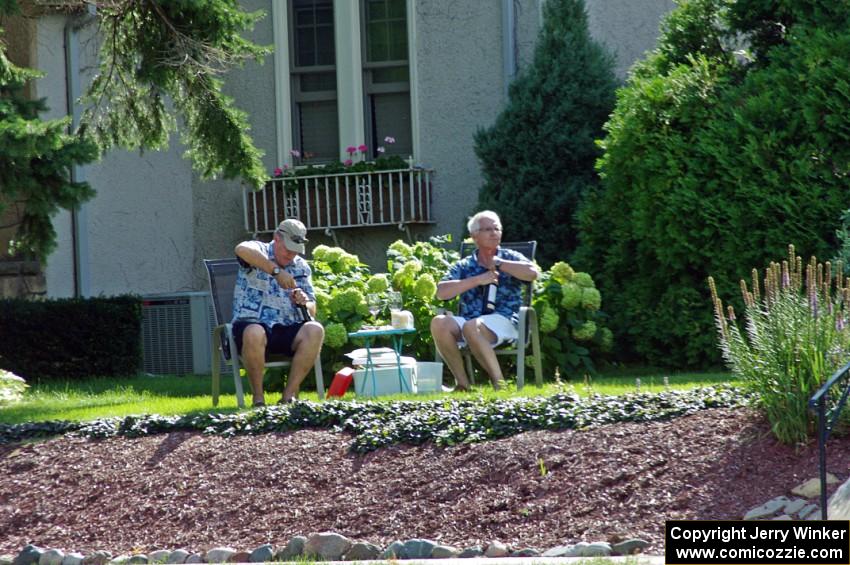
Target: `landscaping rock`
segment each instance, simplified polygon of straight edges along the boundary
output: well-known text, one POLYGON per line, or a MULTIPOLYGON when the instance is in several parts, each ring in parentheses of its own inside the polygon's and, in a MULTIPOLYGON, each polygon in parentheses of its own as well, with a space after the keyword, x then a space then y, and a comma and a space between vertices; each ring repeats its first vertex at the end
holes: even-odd
POLYGON ((190 554, 187 550, 183 549, 178 549, 169 553, 165 561, 166 564, 174 564, 179 565, 185 563, 190 554))
POLYGON ((0 555, 0 565, 11 565, 14 559, 14 556, 5 554, 1 554, 3 555, 0 555))
POLYGON ((169 550, 155 550, 147 555, 149 563, 154 564, 164 564, 168 558, 171 553, 169 550))
POLYGON ((785 514, 781 514, 783 515, 776 516, 772 518, 771 519, 771 520, 776 521, 788 521, 792 520, 792 518, 785 514))
POLYGON ((50 549, 42 553, 38 561, 38 565, 61 565, 63 559, 65 555, 63 551, 56 549, 50 549))
POLYGON ((248 562, 259 563, 271 562, 274 558, 274 552, 272 544, 263 544, 252 551, 248 558, 248 562))
POLYGON ((468 548, 464 549, 458 556, 458 558, 470 558, 483 556, 483 549, 479 546, 475 546, 468 548))
POLYGON ((424 539, 417 539, 419 538, 409 540, 404 543, 404 552, 407 559, 425 559, 430 558, 433 550, 437 546, 436 542, 424 539))
POLYGON ((146 565, 149 561, 148 556, 144 554, 137 554, 131 556, 127 561, 127 565, 146 565))
POLYGON ((847 481, 838 488, 828 500, 827 511, 828 518, 831 520, 846 520, 850 519, 850 481, 847 481))
POLYGON ((431 555, 432 559, 448 559, 458 557, 460 552, 457 548, 450 546, 442 545, 438 545, 433 548, 431 555))
MULTIPOLYGON (((815 498, 820 495, 820 478, 813 478, 793 488, 790 492, 794 495, 809 499, 815 498)), ((838 478, 834 475, 828 472, 826 475, 826 481, 828 485, 838 483, 838 478)))
POLYGON ((562 557, 566 556, 568 552, 572 551, 574 545, 563 545, 561 546, 557 546, 543 552, 541 557, 562 557))
POLYGON ((84 555, 80 553, 69 553, 64 556, 62 561, 62 565, 81 565, 84 558, 84 555))
POLYGON ((323 533, 312 534, 305 543, 303 552, 305 556, 315 556, 328 561, 337 561, 352 547, 352 541, 345 537, 339 534, 331 532, 321 532, 323 533))
POLYGON ((194 565, 195 564, 204 563, 203 555, 199 553, 193 553, 188 555, 185 561, 186 564, 190 564, 194 565))
POLYGON ((783 507, 783 513, 789 515, 795 514, 797 512, 808 504, 807 500, 800 498, 795 498, 783 507))
POLYGON ((487 546, 484 555, 489 558, 496 558, 503 557, 507 556, 509 552, 507 546, 503 543, 499 541, 491 541, 487 546))
POLYGON ((581 555, 583 557, 599 557, 611 555, 612 551, 611 545, 607 542, 601 541, 591 543, 584 548, 581 555))
POLYGON ((565 553, 564 557, 580 557, 584 556, 584 550, 590 545, 586 542, 579 542, 574 545, 565 553))
POLYGON ((21 551, 12 561, 12 565, 37 565, 41 556, 45 551, 45 550, 37 546, 29 544, 24 547, 21 551))
POLYGON ((397 540, 391 543, 381 554, 379 558, 383 560, 386 559, 403 559, 407 558, 403 542, 397 540))
POLYGON ((307 538, 303 536, 295 536, 289 541, 285 547, 277 552, 273 558, 277 561, 287 561, 302 556, 307 538))
POLYGON ((238 551, 231 556, 228 561, 230 563, 247 563, 250 557, 250 553, 246 551, 238 551))
POLYGON ((642 552, 650 543, 646 541, 638 538, 631 538, 615 544, 611 546, 612 552, 617 555, 630 555, 634 553, 642 552))
POLYGON ((509 556, 512 557, 538 557, 541 555, 539 550, 532 548, 524 548, 511 552, 509 556))
POLYGON ((797 514, 799 519, 805 519, 809 516, 814 512, 819 514, 819 506, 816 504, 809 504, 800 510, 797 514))
POLYGON ((104 565, 112 560, 112 555, 109 551, 99 550, 87 556, 82 560, 82 565, 104 565))
POLYGON ((237 550, 229 547, 217 547, 207 551, 204 557, 204 561, 207 563, 219 564, 228 562, 231 556, 238 552, 237 550))
POLYGON ((752 509, 746 513, 743 519, 746 520, 754 520, 771 516, 777 512, 791 501, 785 496, 779 496, 769 501, 758 507, 752 509))
POLYGON ((127 561, 132 557, 128 554, 120 554, 111 560, 109 563, 113 565, 126 565, 127 561))
POLYGON ((374 544, 366 542, 357 542, 352 545, 351 549, 347 552, 343 558, 346 561, 367 561, 376 560, 381 553, 381 548, 374 544))

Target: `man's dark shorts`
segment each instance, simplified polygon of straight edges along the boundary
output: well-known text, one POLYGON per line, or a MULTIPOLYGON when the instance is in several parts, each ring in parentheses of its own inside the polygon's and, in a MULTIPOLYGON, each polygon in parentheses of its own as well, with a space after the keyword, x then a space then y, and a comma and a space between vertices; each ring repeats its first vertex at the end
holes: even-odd
MULTIPOLYGON (((260 324, 265 330, 267 339, 266 352, 267 355, 282 355, 290 357, 294 356, 292 345, 297 333, 304 324, 304 322, 300 322, 292 325, 275 324, 272 329, 260 324)), ((252 324, 257 324, 257 322, 241 320, 233 322, 232 329, 238 352, 241 354, 242 348, 243 335, 245 328, 252 324)))

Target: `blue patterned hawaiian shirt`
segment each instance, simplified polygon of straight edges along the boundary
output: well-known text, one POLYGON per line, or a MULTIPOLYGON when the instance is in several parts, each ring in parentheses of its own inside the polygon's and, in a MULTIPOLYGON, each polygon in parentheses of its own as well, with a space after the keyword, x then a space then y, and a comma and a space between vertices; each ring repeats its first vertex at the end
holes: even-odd
MULTIPOLYGON (((293 325, 303 321, 300 311, 291 300, 291 290, 282 288, 271 275, 259 269, 252 267, 240 259, 240 266, 235 284, 233 308, 233 321, 238 319, 258 322, 269 328, 276 324, 293 325)), ((311 269, 306 260, 297 255, 292 262, 280 269, 294 276, 297 286, 303 290, 311 301, 315 301, 315 296, 311 281, 311 269)), ((273 243, 253 242, 259 250, 266 252, 269 260, 274 260, 273 243)))
MULTIPOLYGON (((503 272, 499 273, 499 285, 496 297, 496 305, 495 312, 511 319, 515 326, 518 322, 518 313, 522 303, 522 281, 503 272)), ((458 315, 466 319, 472 319, 483 315, 486 285, 476 287, 461 294, 458 315)), ((479 275, 488 269, 478 264, 478 250, 476 249, 473 253, 454 264, 441 281, 460 280, 479 275)), ((500 247, 497 251, 497 256, 502 259, 512 261, 530 262, 525 256, 518 252, 500 247)))

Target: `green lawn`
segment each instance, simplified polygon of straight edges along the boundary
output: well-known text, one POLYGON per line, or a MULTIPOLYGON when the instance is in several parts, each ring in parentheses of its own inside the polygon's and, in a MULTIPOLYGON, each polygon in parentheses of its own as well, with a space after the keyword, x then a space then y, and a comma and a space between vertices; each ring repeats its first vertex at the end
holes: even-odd
MULTIPOLYGON (((81 421, 134 414, 152 414, 171 415, 198 412, 232 412, 237 410, 232 380, 227 374, 222 377, 222 394, 219 406, 214 410, 211 401, 210 376, 159 377, 141 376, 133 378, 93 379, 80 381, 32 383, 22 402, 0 408, 0 423, 19 423, 52 420, 68 420, 81 421)), ((530 383, 520 392, 511 384, 501 391, 495 392, 479 378, 472 392, 460 394, 399 395, 380 397, 381 401, 405 399, 428 400, 450 396, 460 399, 490 399, 550 395, 563 391, 575 392, 580 395, 597 394, 618 395, 637 391, 636 379, 640 379, 640 392, 658 392, 665 389, 664 377, 671 389, 686 389, 723 383, 736 383, 730 374, 722 372, 676 373, 662 371, 623 369, 583 380, 569 381, 561 384, 547 383, 540 389, 530 383)), ((317 401, 311 374, 302 385, 301 399, 317 401)), ((267 403, 276 402, 280 397, 280 392, 270 392, 265 395, 267 403)), ((344 399, 355 399, 350 392, 344 399)))

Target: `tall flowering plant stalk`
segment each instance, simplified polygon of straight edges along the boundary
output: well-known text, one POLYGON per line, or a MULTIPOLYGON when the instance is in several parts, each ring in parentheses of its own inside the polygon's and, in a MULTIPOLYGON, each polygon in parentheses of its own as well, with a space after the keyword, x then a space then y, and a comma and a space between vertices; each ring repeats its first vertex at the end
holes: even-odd
POLYGON ((814 429, 813 415, 808 409, 808 400, 835 371, 850 359, 850 330, 847 326, 850 300, 850 278, 844 278, 842 265, 820 264, 813 256, 805 266, 791 244, 788 249, 788 258, 781 263, 771 262, 761 279, 757 269, 752 270, 750 286, 742 279, 740 284, 745 310, 745 320, 741 330, 734 308, 723 304, 717 293, 714 278, 708 277, 713 302, 721 352, 729 368, 755 392, 759 409, 765 414, 776 437, 786 443, 803 443, 814 429))

